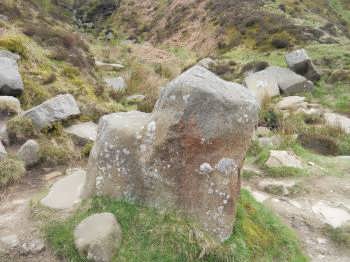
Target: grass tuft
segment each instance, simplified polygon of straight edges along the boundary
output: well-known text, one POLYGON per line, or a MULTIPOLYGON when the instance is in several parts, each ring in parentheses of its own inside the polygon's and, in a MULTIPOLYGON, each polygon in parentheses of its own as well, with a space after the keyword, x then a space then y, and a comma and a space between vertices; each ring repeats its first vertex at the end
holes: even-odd
POLYGON ((20 180, 25 174, 26 170, 23 162, 19 160, 12 158, 6 158, 0 161, 0 188, 16 182, 20 180))

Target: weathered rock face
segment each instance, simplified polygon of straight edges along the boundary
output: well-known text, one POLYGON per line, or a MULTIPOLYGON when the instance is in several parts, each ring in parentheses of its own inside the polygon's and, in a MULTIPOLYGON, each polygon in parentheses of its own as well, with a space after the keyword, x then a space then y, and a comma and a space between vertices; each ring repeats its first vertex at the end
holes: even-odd
POLYGON ((53 98, 48 100, 41 104, 24 112, 24 116, 30 118, 33 122, 36 127, 41 129, 49 126, 54 122, 67 119, 71 117, 76 116, 80 114, 80 110, 77 103, 72 95, 68 94, 63 95, 59 95, 53 98))
POLYGON ((97 140, 90 156, 85 194, 87 196, 94 194, 109 195, 119 199, 130 199, 153 207, 179 210, 198 221, 205 229, 218 239, 223 240, 230 236, 235 215, 234 208, 240 188, 240 172, 245 154, 258 119, 259 106, 251 92, 242 86, 224 81, 201 66, 194 66, 171 82, 164 88, 152 114, 137 112, 121 113, 105 116, 100 120, 97 140))
POLYGON ((305 76, 308 79, 312 81, 319 81, 321 76, 320 75, 320 74, 315 67, 307 53, 304 49, 299 49, 287 54, 286 54, 285 58, 289 68, 298 74, 305 76))
POLYGON ((121 243, 122 237, 122 233, 121 228, 119 224, 113 214, 109 213, 102 213, 98 214, 95 214, 87 218, 80 223, 76 228, 74 232, 74 241, 76 246, 78 250, 81 255, 87 257, 88 261, 103 262, 107 262, 111 261, 113 256, 116 252, 121 243))
POLYGON ((24 90, 22 79, 18 68, 17 61, 19 58, 19 56, 10 52, 6 51, 1 51, 0 54, 0 95, 16 96, 20 96, 24 90))

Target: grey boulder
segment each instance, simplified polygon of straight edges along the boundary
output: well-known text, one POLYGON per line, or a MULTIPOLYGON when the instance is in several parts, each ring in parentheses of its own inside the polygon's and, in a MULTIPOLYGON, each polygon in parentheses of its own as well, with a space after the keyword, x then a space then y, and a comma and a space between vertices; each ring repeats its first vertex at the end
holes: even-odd
POLYGON ((105 81, 107 85, 115 91, 123 91, 127 88, 127 84, 123 77, 116 77, 114 78, 105 78, 105 81))
POLYGON ((293 95, 300 92, 311 91, 314 87, 313 83, 302 76, 297 74, 289 69, 275 66, 271 66, 262 71, 263 72, 267 75, 269 75, 274 78, 277 82, 280 90, 282 94, 289 95, 293 95))
POLYGON ((122 233, 121 228, 119 224, 113 214, 109 213, 102 213, 98 214, 95 214, 85 219, 75 228, 74 233, 74 242, 77 249, 82 256, 86 257, 89 261, 102 262, 109 262, 116 253, 121 243, 122 237, 122 233))
POLYGON ((317 70, 312 61, 305 50, 304 49, 300 49, 289 53, 285 56, 286 61, 289 68, 298 74, 305 76, 308 79, 312 81, 319 81, 321 77, 320 73, 317 70))
POLYGON ((88 166, 87 181, 84 193, 86 197, 96 194, 134 201, 159 209, 176 210, 191 218, 198 223, 216 240, 223 241, 231 235, 235 216, 235 207, 240 189, 240 171, 255 128, 258 120, 259 105, 251 91, 238 84, 225 81, 203 67, 196 65, 185 72, 172 81, 163 89, 152 114, 138 112, 118 113, 102 117, 99 124, 97 139, 90 155, 88 166))
POLYGON ((39 144, 34 140, 29 140, 24 144, 23 144, 17 153, 18 158, 24 161, 26 165, 27 166, 31 166, 36 164, 39 162, 40 156, 39 154, 40 148, 39 144))
POLYGON ((65 120, 71 117, 80 115, 80 110, 78 105, 76 101, 73 96, 69 94, 64 95, 59 95, 55 97, 50 99, 39 105, 24 112, 23 115, 26 117, 30 118, 35 126, 40 129, 48 127, 52 124, 57 121, 65 120))
POLYGON ((17 61, 19 58, 19 56, 10 52, 6 51, 0 51, 0 95, 15 96, 20 96, 24 89, 23 82, 18 68, 17 61))
POLYGON ((76 140, 78 144, 85 144, 89 142, 93 142, 96 140, 97 132, 97 125, 93 122, 87 122, 83 123, 79 123, 71 126, 67 128, 65 128, 65 132, 71 135, 76 140))
POLYGON ((16 98, 12 96, 0 96, 0 112, 1 114, 6 116, 11 115, 15 115, 20 113, 21 111, 21 106, 20 101, 16 98))

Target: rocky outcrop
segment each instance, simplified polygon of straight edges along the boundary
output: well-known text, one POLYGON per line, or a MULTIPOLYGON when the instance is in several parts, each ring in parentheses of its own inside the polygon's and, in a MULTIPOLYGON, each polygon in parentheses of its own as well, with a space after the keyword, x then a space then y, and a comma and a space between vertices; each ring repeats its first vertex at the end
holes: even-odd
POLYGON ((59 95, 55 97, 50 99, 39 105, 24 112, 23 115, 26 117, 30 118, 35 126, 40 129, 47 127, 57 121, 65 120, 71 117, 76 116, 80 114, 80 110, 78 105, 73 96, 69 94, 59 95))
POLYGON ((26 165, 26 166, 30 166, 34 165, 38 163, 40 158, 39 154, 40 148, 38 143, 34 140, 29 140, 24 144, 23 144, 17 153, 18 158, 24 161, 26 165))
POLYGON ((107 262, 111 261, 113 256, 117 251, 121 243, 122 237, 122 233, 121 228, 119 224, 113 214, 109 213, 102 213, 98 214, 95 214, 85 219, 75 228, 74 233, 74 242, 77 249, 82 256, 87 257, 88 261, 103 262, 107 262))
POLYGON ((105 116, 100 120, 97 139, 91 153, 88 167, 87 182, 84 193, 86 197, 95 194, 112 196, 118 199, 128 199, 154 207, 181 211, 198 222, 210 233, 219 240, 225 240, 230 236, 235 215, 235 205, 240 188, 240 170, 255 127, 257 123, 259 106, 251 92, 242 86, 225 81, 201 66, 194 66, 171 82, 164 88, 152 114, 138 112, 118 113, 105 116))
POLYGON ((15 96, 20 96, 22 93, 24 88, 22 79, 18 69, 17 60, 19 60, 19 56, 10 52, 2 50, 0 53, 0 95, 15 96))
POLYGON ((305 50, 304 49, 300 49, 289 53, 285 56, 288 67, 296 73, 304 76, 311 81, 315 82, 320 80, 321 76, 312 62, 312 61, 305 50))

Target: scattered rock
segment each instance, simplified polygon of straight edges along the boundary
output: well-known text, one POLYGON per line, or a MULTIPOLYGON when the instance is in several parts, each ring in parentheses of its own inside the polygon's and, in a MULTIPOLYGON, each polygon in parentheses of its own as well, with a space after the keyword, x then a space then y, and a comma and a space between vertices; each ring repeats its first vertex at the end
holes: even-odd
POLYGON ((22 79, 18 69, 17 60, 18 56, 7 51, 2 51, 0 54, 0 95, 11 96, 20 96, 22 93, 24 88, 22 79))
POLYGON ((280 90, 282 94, 289 95, 293 95, 300 92, 311 91, 314 87, 313 83, 302 76, 297 74, 289 69, 273 66, 271 66, 264 70, 264 74, 269 75, 275 78, 278 84, 280 90))
POLYGON ((0 160, 1 160, 7 157, 7 152, 2 142, 0 140, 0 160))
POLYGON ((113 256, 116 254, 121 243, 122 237, 122 233, 121 228, 119 224, 113 214, 109 213, 102 213, 98 214, 95 214, 85 219, 78 225, 74 231, 74 239, 75 245, 80 254, 85 257, 89 260, 97 262, 107 262, 111 261, 113 256))
POLYGON ((44 178, 46 181, 50 181, 50 180, 54 179, 63 175, 63 173, 59 171, 52 171, 54 172, 49 173, 44 176, 44 178))
POLYGON ((285 56, 288 67, 296 73, 304 76, 311 81, 319 81, 321 77, 320 73, 318 72, 307 53, 304 49, 300 49, 287 54, 285 56))
POLYGON ((32 166, 38 163, 40 159, 39 153, 40 149, 39 144, 34 140, 29 140, 24 144, 23 144, 17 153, 18 158, 24 161, 27 167, 28 166, 32 166))
POLYGON ((10 144, 9 137, 7 130, 7 127, 6 122, 2 122, 2 124, 0 120, 0 141, 4 143, 5 145, 9 145, 10 144))
POLYGON ((240 85, 225 81, 203 67, 196 65, 169 83, 163 90, 152 114, 138 112, 118 113, 105 116, 100 119, 98 137, 90 155, 85 195, 90 196, 94 194, 112 196, 118 199, 129 199, 154 207, 181 211, 198 221, 208 232, 218 239, 223 240, 228 238, 232 231, 232 222, 235 216, 235 205, 240 188, 239 172, 254 129, 257 123, 259 107, 255 98, 249 90, 240 85), (200 168, 204 165, 211 168, 200 168))
POLYGON ((305 97, 295 96, 289 96, 288 97, 284 97, 281 101, 277 103, 276 108, 276 109, 281 110, 298 111, 296 110, 302 109, 306 109, 308 104, 305 101, 305 97))
POLYGON ((67 171, 67 176, 61 179, 54 184, 51 188, 47 196, 41 200, 41 204, 47 207, 54 209, 69 209, 73 207, 73 206, 81 201, 82 190, 85 184, 86 174, 85 170, 79 169, 72 169, 67 171))
POLYGON ((267 74, 266 70, 250 74, 245 78, 244 83, 245 81, 245 86, 252 91, 260 103, 261 105, 265 99, 280 95, 280 92, 277 80, 274 76, 267 74))
POLYGON ((294 181, 286 181, 268 180, 264 180, 260 182, 259 181, 258 187, 262 190, 268 193, 278 195, 286 196, 290 194, 293 189, 296 185, 296 182, 294 181))
POLYGON ((205 58, 201 60, 196 64, 203 67, 209 70, 210 70, 218 64, 212 59, 210 58, 205 58))
POLYGON ((93 142, 96 140, 97 132, 97 125, 93 122, 84 122, 86 123, 82 123, 76 124, 64 129, 67 133, 73 136, 73 137, 77 142, 79 144, 83 145, 89 142, 93 142))
POLYGON ((339 207, 333 207, 328 204, 324 201, 319 201, 319 202, 312 206, 312 209, 315 214, 319 215, 322 221, 327 224, 334 228, 336 228, 340 227, 344 225, 348 222, 350 221, 350 214, 345 210, 339 207))
POLYGON ((121 64, 115 63, 107 63, 99 61, 95 61, 95 64, 96 66, 106 70, 121 69, 122 69, 125 67, 121 64))
POLYGON ((124 79, 123 77, 117 77, 115 78, 106 78, 104 79, 108 86, 112 88, 115 91, 123 91, 127 89, 127 84, 124 79))
POLYGON ((20 102, 17 98, 10 96, 0 96, 0 113, 6 116, 8 116, 18 114, 21 112, 21 106, 20 102))
POLYGON ((265 162, 266 166, 270 167, 288 167, 299 168, 303 168, 302 162, 299 159, 293 152, 283 151, 271 150, 270 152, 270 156, 266 163, 265 162))
POLYGON ((275 147, 279 146, 282 142, 282 140, 280 136, 276 135, 269 137, 262 137, 257 139, 258 142, 260 146, 264 148, 265 147, 275 147))
POLYGON ((24 112, 24 116, 30 118, 35 126, 40 129, 50 126, 53 123, 57 121, 65 120, 71 117, 76 116, 80 114, 79 106, 73 96, 69 94, 59 95, 55 97, 50 99, 39 105, 24 112))
POLYGON ((255 137, 259 138, 260 137, 265 137, 270 136, 271 132, 272 133, 270 129, 266 127, 262 127, 260 126, 256 129, 255 133, 255 137))
POLYGON ((325 113, 324 116, 326 123, 330 126, 343 129, 345 133, 350 134, 350 118, 347 117, 339 114, 333 113, 325 113))
POLYGON ((146 96, 140 94, 136 94, 136 95, 129 96, 126 98, 126 102, 130 104, 137 104, 143 102, 145 100, 146 96))

